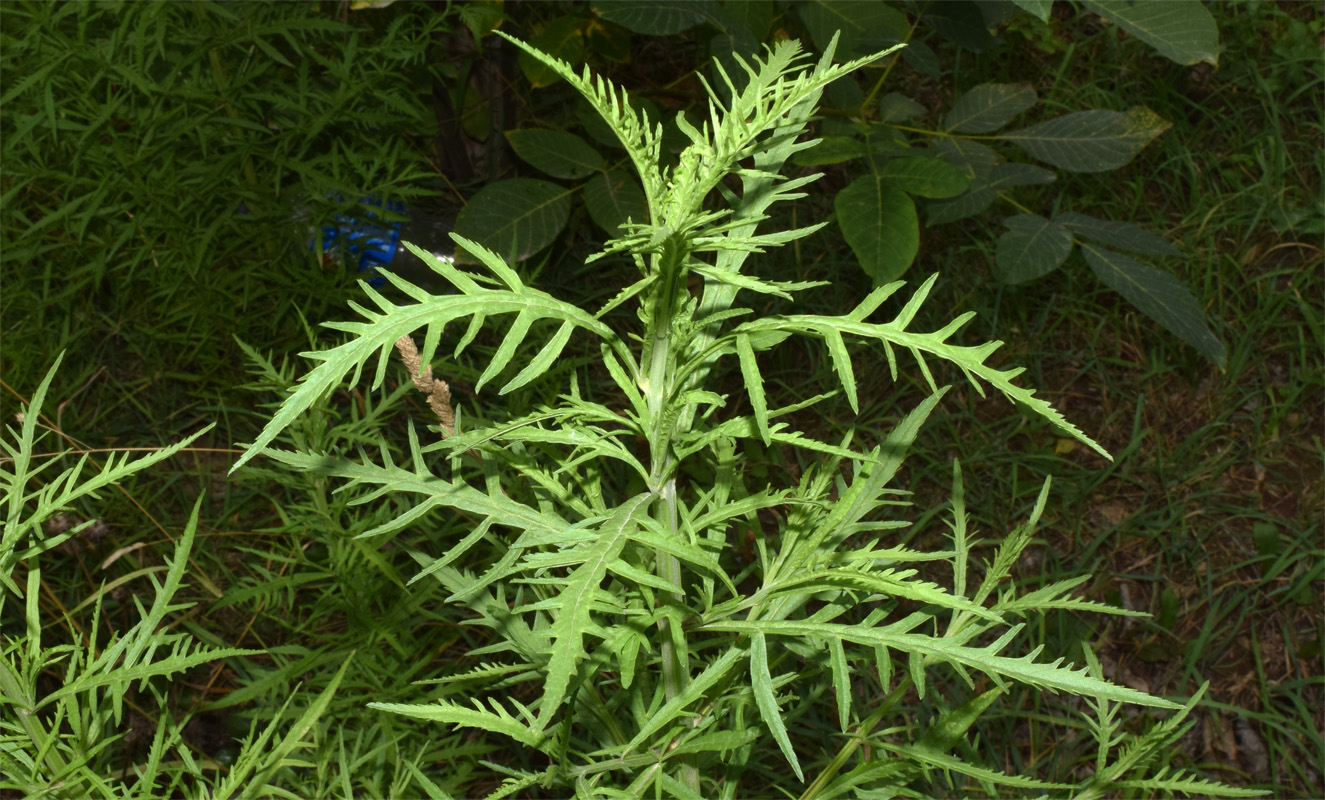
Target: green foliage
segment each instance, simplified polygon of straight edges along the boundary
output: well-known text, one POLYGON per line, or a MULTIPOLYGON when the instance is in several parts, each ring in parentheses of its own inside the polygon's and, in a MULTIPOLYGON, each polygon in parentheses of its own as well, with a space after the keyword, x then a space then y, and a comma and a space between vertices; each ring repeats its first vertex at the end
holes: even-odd
MULTIPOLYGON (((1120 702, 1187 713, 1180 704, 1107 682, 1088 650, 1086 668, 1041 658, 1042 646, 1024 648, 1024 615, 1048 608, 1112 611, 1069 596, 1073 580, 1026 591, 1008 579, 1031 541, 1049 494, 1046 481, 1026 522, 1002 538, 983 569, 968 533, 960 469, 954 464, 951 550, 930 552, 892 545, 888 536, 907 502, 893 484, 923 424, 945 397, 925 356, 949 363, 982 392, 985 383, 1101 453, 1108 453, 989 359, 1000 343, 953 344, 969 313, 932 333, 912 329, 933 278, 898 309, 887 303, 903 284, 882 285, 845 315, 757 313, 736 301, 756 294, 790 303, 819 283, 775 281, 744 269, 748 256, 800 239, 821 227, 759 233, 771 206, 797 197, 816 176, 784 177, 789 159, 815 144, 802 138, 828 84, 893 52, 888 49, 834 66, 835 38, 811 67, 795 41, 783 41, 760 59, 733 58, 739 73, 718 66, 705 122, 675 121, 688 143, 671 166, 662 162, 663 131, 614 84, 513 39, 527 55, 572 85, 606 120, 638 174, 645 210, 589 260, 624 252, 640 277, 593 313, 528 286, 499 252, 458 234, 454 239, 483 269, 475 274, 416 249, 455 293, 432 295, 394 276, 390 282, 414 302, 404 306, 368 290, 374 309, 357 308, 366 321, 334 324, 351 338, 335 348, 306 354, 320 363, 296 386, 235 467, 262 453, 316 481, 331 477, 361 505, 404 500, 396 517, 355 537, 391 541, 439 508, 474 524, 462 537, 406 548, 422 570, 410 581, 440 587, 491 638, 471 653, 495 658, 463 677, 466 702, 424 693, 412 702, 373 702, 376 710, 512 740, 543 755, 519 768, 506 766, 498 797, 537 785, 540 791, 581 796, 731 796, 768 791, 781 758, 806 788, 804 797, 910 792, 936 768, 992 787, 1074 789, 1080 797, 1129 787, 1178 793, 1239 794, 1153 759, 1178 731, 1177 717, 1134 739, 1101 722, 1098 770, 1077 786, 1046 784, 971 762, 964 734, 1004 690, 1016 684, 1088 698, 1107 717, 1120 702), (859 408, 855 360, 883 356, 896 380, 899 348, 910 355, 931 393, 883 437, 852 425, 836 444, 797 430, 794 423, 835 391, 771 408, 760 361, 786 340, 822 342, 849 405, 859 408), (344 381, 375 361, 373 387, 382 387, 394 345, 441 422, 428 442, 410 425, 404 450, 377 436, 374 457, 307 446, 271 447, 344 381), (432 366, 449 322, 469 318, 443 376, 481 339, 498 342, 481 367, 475 390, 513 371, 500 392, 510 403, 540 387, 560 392, 554 400, 492 420, 455 411, 432 366), (759 482, 735 450, 747 441, 803 453, 813 464, 785 482, 759 482), (600 372, 560 358, 576 332, 597 340, 600 372), (837 698, 836 737, 809 732, 824 693, 837 698), (932 720, 901 720, 900 703, 911 694, 943 710, 932 720), (863 742, 893 757, 845 767, 863 742), (751 560, 736 559, 732 543, 748 530, 756 546, 751 560), (852 695, 864 684, 878 690, 867 715, 852 695), (953 580, 925 580, 928 564, 943 564, 953 580), (634 306, 636 323, 609 311, 634 306), (717 377, 739 375, 740 392, 717 377), (407 341, 422 329, 422 350, 407 341)), ((674 27, 687 21, 675 4, 653 2, 621 20, 674 27)), ((944 186, 944 171, 923 163, 896 167, 916 190, 944 186)))
MULTIPOLYGON (((144 373, 175 373, 173 347, 193 352, 229 348, 229 331, 245 328, 260 338, 292 338, 299 332, 290 297, 335 299, 348 288, 336 271, 322 270, 308 246, 308 226, 326 221, 368 193, 419 196, 418 180, 431 173, 412 140, 436 124, 417 87, 430 81, 431 34, 448 26, 446 14, 404 14, 376 31, 359 17, 344 22, 307 4, 17 2, 4 4, 0 40, 0 69, 7 78, 0 102, 0 155, 5 165, 0 212, 0 255, 6 311, 26 324, 6 332, 6 377, 16 385, 36 385, 42 370, 62 349, 81 354, 57 380, 79 386, 103 363, 120 363, 144 373), (106 347, 129 331, 162 331, 138 352, 106 347), (293 221, 300 207, 306 221, 293 221)), ((196 379, 215 381, 236 350, 197 370, 196 379)))
POLYGON ((61 621, 73 635, 62 643, 50 630, 38 600, 49 590, 41 567, 43 554, 84 532, 90 522, 50 537, 42 524, 86 495, 90 496, 174 455, 203 433, 138 459, 110 457, 96 475, 84 477, 89 457, 53 475, 63 456, 37 453, 36 446, 50 436, 36 434, 49 387, 61 364, 58 357, 21 416, 19 430, 7 426, 3 445, 6 467, 0 470, 0 496, 7 513, 0 553, 0 789, 35 798, 53 793, 96 798, 163 796, 175 788, 188 797, 258 796, 273 791, 270 780, 292 751, 301 746, 334 689, 334 683, 307 711, 276 749, 265 745, 277 728, 275 722, 241 753, 237 765, 219 785, 214 784, 216 764, 196 761, 182 737, 188 719, 175 719, 168 708, 162 680, 219 659, 253 655, 255 651, 204 646, 189 634, 170 630, 192 604, 173 602, 183 583, 195 539, 202 496, 196 502, 165 566, 144 571, 152 600, 149 608, 133 599, 140 619, 128 629, 99 640, 104 594, 96 593, 90 626, 84 631, 71 616, 61 621), (112 746, 125 724, 126 704, 142 713, 135 700, 155 709, 157 718, 147 755, 127 769, 112 746), (46 672, 59 668, 63 681, 56 687, 43 678, 46 672))
MULTIPOLYGON (((945 3, 919 8, 842 0, 811 0, 791 4, 781 24, 802 28, 821 49, 841 31, 837 53, 848 57, 902 42, 908 47, 875 65, 882 73, 865 92, 851 84, 829 100, 833 113, 822 125, 823 143, 793 159, 800 166, 853 162, 848 184, 835 195, 836 223, 864 271, 879 287, 904 276, 916 259, 924 226, 940 226, 983 214, 1000 199, 1026 212, 1006 220, 1014 239, 998 244, 995 276, 1015 283, 1041 278, 1065 264, 1073 248, 1065 245, 1061 228, 1030 234, 1031 201, 1059 210, 1078 206, 1070 195, 1017 197, 1012 190, 1054 182, 1055 173, 992 148, 994 140, 1012 144, 1034 160, 1069 173, 1104 173, 1124 167, 1171 125, 1146 107, 1071 111, 1016 128, 1011 123, 1038 103, 1030 84, 983 83, 967 90, 943 113, 896 94, 877 98, 883 82, 901 60, 936 80, 941 74, 932 46, 940 38, 977 53, 998 45, 990 30, 1024 12, 1048 20, 1051 2, 945 3), (932 127, 919 124, 922 117, 938 118, 932 127)), ((618 186, 631 201, 642 193, 633 179, 613 170, 612 153, 595 154, 585 141, 564 130, 526 129, 506 132, 519 158, 549 176, 585 183, 560 192, 551 184, 516 177, 488 185, 467 206, 456 231, 519 261, 550 244, 570 218, 569 198, 581 187, 591 218, 611 237, 626 218, 642 222, 637 201, 611 212, 604 209, 602 184, 618 186)), ((720 97, 727 97, 716 71, 754 53, 770 28, 771 3, 691 3, 660 1, 599 7, 598 18, 647 36, 671 36, 697 28, 712 33, 713 78, 720 97)), ((1189 289, 1168 271, 1120 254, 1104 254, 1083 246, 1084 261, 1101 282, 1216 364, 1225 366, 1226 352, 1189 289)), ((1086 2, 1085 7, 1178 64, 1218 63, 1219 35, 1214 19, 1198 0, 1148 3, 1086 2)), ((581 42, 596 23, 588 17, 564 16, 549 21, 534 43, 574 66, 590 54, 581 42)), ((556 71, 524 53, 521 62, 534 87, 548 86, 556 71)), ((672 141, 703 116, 678 115, 672 141)), ((639 153, 627 150, 628 159, 640 170, 639 153)), ((1157 255, 1177 255, 1171 247, 1157 255)))

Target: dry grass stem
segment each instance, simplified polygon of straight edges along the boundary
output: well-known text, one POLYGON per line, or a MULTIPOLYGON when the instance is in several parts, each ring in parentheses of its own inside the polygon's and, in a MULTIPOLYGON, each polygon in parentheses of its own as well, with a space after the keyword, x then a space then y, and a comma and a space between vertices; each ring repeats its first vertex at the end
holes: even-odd
POLYGON ((428 405, 439 418, 444 435, 448 437, 454 435, 454 426, 455 420, 448 383, 434 377, 430 365, 421 369, 421 359, 416 345, 410 336, 406 335, 397 340, 395 344, 415 386, 427 396, 428 405))

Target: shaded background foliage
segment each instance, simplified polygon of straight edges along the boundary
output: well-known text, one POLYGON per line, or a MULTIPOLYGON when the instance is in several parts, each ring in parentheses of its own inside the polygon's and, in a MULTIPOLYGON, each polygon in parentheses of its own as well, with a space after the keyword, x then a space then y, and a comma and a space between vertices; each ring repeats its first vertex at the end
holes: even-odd
MULTIPOLYGON (((635 33, 605 4, 397 3, 382 9, 345 4, 5 4, 1 6, 0 375, 7 423, 61 350, 67 353, 42 419, 77 450, 164 445, 219 419, 222 425, 171 461, 67 512, 103 524, 44 556, 42 607, 57 633, 77 642, 89 608, 60 619, 93 593, 104 598, 103 630, 128 630, 141 575, 182 527, 199 489, 207 490, 187 591, 203 604, 173 624, 206 643, 266 650, 201 669, 162 687, 164 712, 145 700, 122 721, 125 739, 103 757, 118 768, 139 753, 157 715, 178 719, 199 757, 223 766, 250 721, 268 721, 301 678, 305 693, 327 688, 350 650, 357 655, 310 736, 312 769, 281 768, 277 781, 298 794, 320 794, 345 781, 364 792, 417 794, 424 786, 405 763, 433 764, 457 793, 492 789, 477 758, 509 763, 519 755, 364 710, 362 702, 408 696, 408 680, 463 670, 482 637, 441 614, 422 583, 403 590, 412 566, 400 553, 380 553, 351 539, 402 510, 355 506, 323 485, 257 467, 228 483, 229 443, 248 440, 316 337, 310 324, 336 316, 357 290, 344 271, 306 247, 305 230, 368 195, 398 196, 452 218, 497 178, 546 179, 529 169, 525 129, 573 128, 600 158, 551 176, 566 198, 565 219, 521 269, 562 297, 595 297, 616 281, 576 268, 612 225, 602 206, 629 210, 619 164, 560 87, 485 34, 495 25, 538 44, 579 40, 586 62, 628 86, 665 119, 701 95, 693 73, 733 44, 706 21, 656 37, 635 33)), ((1008 339, 1006 358, 1118 458, 1112 468, 1003 406, 957 389, 906 475, 921 510, 945 501, 951 455, 980 475, 967 504, 990 531, 1024 515, 1043 474, 1055 475, 1044 550, 1019 568, 1029 582, 1092 572, 1085 594, 1153 613, 1156 619, 1099 630, 1114 679, 1155 692, 1188 693, 1202 674, 1215 681, 1184 757, 1218 770, 1219 777, 1301 796, 1321 793, 1322 397, 1321 18, 1310 4, 1211 5, 1224 46, 1218 64, 1175 65, 1083 7, 1057 2, 1045 19, 1021 13, 997 24, 984 52, 961 39, 962 15, 933 6, 884 6, 910 24, 937 14, 951 19, 916 28, 928 53, 897 63, 883 87, 939 116, 980 83, 1029 84, 1053 114, 1144 103, 1174 126, 1114 173, 1066 176, 1016 197, 1039 214, 1070 196, 1073 210, 1136 223, 1183 245, 1184 257, 1165 261, 1190 289, 1228 351, 1221 371, 1076 269, 1014 287, 996 281, 1001 212, 918 229, 916 274, 943 271, 935 293, 953 309, 980 311, 977 336, 1008 339)), ((350 452, 382 428, 402 432, 400 407, 421 411, 404 387, 386 397, 341 391, 324 414, 292 434, 302 446, 350 452)), ((778 268, 798 278, 832 278, 826 309, 842 309, 870 288, 848 239, 828 228, 778 268)), ((1077 769, 1081 743, 1049 737, 1034 715, 1060 713, 1045 696, 1019 700, 1031 715, 985 731, 1013 764, 1048 761, 1065 775, 1077 769)), ((860 168, 836 165, 794 212, 798 224, 827 217, 860 168)), ((884 425, 911 401, 903 392, 863 391, 861 416, 884 425)), ((1089 633, 1090 621, 1054 614, 1040 632, 1059 653, 1089 633)), ((813 11, 778 5, 765 35, 815 35, 813 11)), ((848 114, 872 85, 830 97, 824 125, 857 138, 848 114)), ((825 365, 794 353, 774 368, 788 396, 825 365)), ((778 449, 751 448, 742 455, 772 477, 798 470, 778 449)), ((909 541, 937 545, 943 526, 921 518, 909 541)), ((804 424, 829 433, 845 407, 804 424)), ((7 604, 0 622, 11 637, 17 610, 7 604)), ((478 371, 457 364, 460 391, 478 371)), ((435 521, 434 536, 466 520, 435 521)))

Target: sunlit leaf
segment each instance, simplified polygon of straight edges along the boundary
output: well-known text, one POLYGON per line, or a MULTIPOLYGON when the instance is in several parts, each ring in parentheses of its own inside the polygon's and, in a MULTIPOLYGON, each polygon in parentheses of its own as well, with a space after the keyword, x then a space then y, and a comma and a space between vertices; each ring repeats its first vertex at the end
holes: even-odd
POLYGON ((906 192, 892 187, 877 175, 870 173, 859 177, 836 195, 834 202, 840 228, 864 270, 877 285, 889 283, 904 274, 914 260, 919 248, 919 223, 914 204, 906 192))

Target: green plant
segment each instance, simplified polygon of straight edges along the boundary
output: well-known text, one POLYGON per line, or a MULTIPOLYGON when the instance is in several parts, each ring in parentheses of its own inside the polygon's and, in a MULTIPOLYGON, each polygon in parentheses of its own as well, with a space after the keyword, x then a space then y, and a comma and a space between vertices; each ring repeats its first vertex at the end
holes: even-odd
MULTIPOLYGON (((594 26, 618 25, 636 34, 671 37, 696 28, 717 65, 753 54, 778 24, 801 31, 821 49, 841 31, 840 57, 850 58, 877 46, 905 42, 910 46, 886 59, 863 87, 845 80, 829 92, 821 144, 794 157, 796 166, 849 165, 848 184, 834 196, 835 222, 867 275, 879 286, 902 277, 916 260, 923 229, 980 217, 999 200, 1020 212, 1001 221, 1007 228, 993 248, 995 278, 1008 286, 1036 280, 1064 266, 1075 249, 1098 280, 1214 363, 1225 366, 1226 348, 1207 324, 1205 310, 1177 276, 1136 257, 1174 257, 1181 252, 1164 238, 1129 222, 1101 219, 1072 210, 1087 208, 1066 189, 1050 195, 1043 187, 1056 181, 1054 170, 1008 157, 995 143, 1012 144, 1034 160, 1067 173, 1094 174, 1123 168, 1171 124, 1144 106, 1073 111, 1017 128, 1009 124, 1038 104, 1036 91, 1027 81, 982 83, 965 89, 945 112, 905 95, 881 90, 902 63, 946 88, 967 84, 960 63, 945 75, 933 47, 941 38, 970 53, 993 51, 1000 42, 990 31, 1019 20, 1049 21, 1052 2, 935 3, 918 7, 839 0, 789 3, 781 14, 769 3, 697 4, 661 0, 645 3, 603 4, 595 17, 567 15, 550 20, 538 34, 553 55, 577 64, 589 54, 584 44, 594 26)), ((470 200, 457 223, 457 232, 517 261, 547 247, 570 222, 573 197, 580 192, 590 217, 612 236, 618 224, 646 202, 638 184, 589 140, 614 150, 585 118, 552 114, 551 125, 585 127, 589 141, 564 129, 528 128, 506 131, 518 157, 545 175, 573 185, 524 176, 491 182, 470 200)), ((1218 63, 1219 33, 1212 15, 1196 0, 1143 4, 1091 0, 1084 8, 1178 64, 1218 63)), ((532 86, 546 85, 528 69, 532 86)), ((726 91, 712 72, 718 93, 726 91)))
POLYGON ((690 143, 670 170, 659 164, 661 127, 634 111, 624 90, 523 44, 522 48, 576 88, 608 121, 639 175, 648 211, 599 254, 628 253, 641 275, 594 314, 527 285, 498 254, 459 235, 455 240, 487 270, 473 275, 415 249, 457 291, 434 296, 391 275, 390 282, 416 302, 401 306, 368 289, 376 310, 358 308, 366 321, 334 324, 350 341, 308 355, 318 361, 234 466, 262 453, 297 471, 341 479, 364 501, 401 494, 415 498, 409 511, 358 536, 377 542, 444 508, 475 523, 442 557, 410 548, 421 569, 411 581, 437 581, 490 632, 491 643, 470 655, 496 656, 467 673, 442 677, 416 703, 371 703, 373 708, 508 738, 541 755, 548 766, 508 767, 499 797, 536 785, 591 796, 739 796, 774 780, 778 750, 812 798, 903 787, 939 771, 986 787, 1073 791, 1079 798, 1126 791, 1244 795, 1169 767, 1163 754, 1192 708, 1106 682, 1088 650, 1086 669, 1005 652, 1022 637, 1020 618, 1049 608, 1122 612, 1068 595, 1080 578, 1025 591, 1005 579, 1033 535, 1050 488, 1047 480, 1028 520, 1000 540, 982 575, 967 528, 960 468, 953 466, 952 548, 933 553, 888 545, 885 532, 905 524, 890 517, 906 500, 890 486, 921 426, 943 397, 926 357, 948 361, 975 385, 988 384, 1104 455, 1104 450, 990 360, 1000 343, 962 346, 951 341, 969 313, 931 334, 909 330, 934 281, 932 277, 886 322, 871 322, 902 284, 880 286, 849 314, 760 316, 734 303, 741 291, 789 300, 820 283, 771 281, 743 271, 747 256, 795 240, 822 226, 757 234, 771 205, 796 197, 815 177, 780 177, 788 158, 814 144, 799 140, 827 84, 891 50, 832 66, 834 41, 813 69, 803 70, 798 43, 786 41, 752 64, 737 58, 745 82, 739 89, 721 68, 708 119, 699 129, 677 118, 690 143), (876 344, 896 377, 899 349, 911 354, 932 393, 875 445, 857 446, 870 432, 852 429, 837 443, 816 441, 790 425, 832 392, 769 408, 759 355, 794 335, 823 342, 849 404, 858 407, 852 339, 876 344), (966 731, 1012 682, 1083 696, 1095 706, 1096 772, 1075 787, 1004 774, 970 760, 966 731), (425 443, 411 425, 408 457, 398 464, 382 440, 381 461, 268 445, 341 382, 375 360, 373 386, 381 386, 394 348, 439 419, 439 440, 425 443), (511 418, 469 422, 431 366, 451 322, 471 320, 453 348, 458 356, 498 315, 516 315, 474 386, 476 392, 520 363, 498 395, 554 380, 569 387, 555 402, 511 418), (786 484, 752 485, 736 446, 746 439, 823 459, 786 484), (602 374, 560 366, 559 358, 577 329, 599 338, 602 374), (1121 733, 1116 709, 1122 702, 1177 712, 1135 739, 1121 733), (718 382, 722 362, 735 359, 745 399, 718 382), (933 711, 928 721, 901 716, 902 703, 913 694, 933 711), (966 686, 947 694, 932 674, 942 664, 966 686), (534 352, 524 344, 536 324, 556 329, 534 352), (926 565, 950 569, 947 587, 919 577, 926 565), (755 551, 742 559, 732 545, 748 533, 755 551), (613 311, 637 302, 638 328, 613 311), (450 698, 461 691, 492 694, 465 704, 450 698), (836 715, 822 713, 825 694, 836 701, 836 715), (847 739, 824 736, 829 720, 847 739), (496 561, 476 572, 485 549, 496 561), (722 413, 745 401, 749 413, 722 413), (860 757, 872 748, 893 758, 860 757))
MULTIPOLYGON (((362 14, 347 22, 309 4, 14 2, 0 7, 0 71, 5 78, 0 100, 0 155, 6 167, 0 183, 0 256, 7 316, 0 366, 12 386, 34 386, 56 353, 67 350, 83 356, 56 377, 55 397, 88 383, 103 368, 187 406, 200 385, 227 392, 239 357, 227 335, 238 328, 271 341, 294 340, 299 324, 291 306, 317 316, 316 298, 340 302, 350 288, 336 269, 322 269, 308 246, 307 226, 323 222, 366 194, 418 197, 418 181, 430 172, 413 138, 434 122, 417 89, 430 75, 431 34, 447 26, 452 17, 426 9, 367 24, 362 14), (302 225, 292 219, 301 205, 308 218, 302 225)), ((164 436, 152 414, 145 413, 125 427, 164 436)), ((130 413, 136 404, 113 396, 103 406, 130 413)))
POLYGON ((5 523, 0 542, 0 791, 15 791, 26 797, 58 796, 106 798, 167 796, 177 791, 188 797, 254 796, 272 791, 271 779, 299 747, 334 693, 347 663, 280 741, 272 741, 290 698, 260 735, 251 730, 249 742, 224 776, 217 761, 196 758, 183 738, 190 715, 174 716, 161 680, 216 660, 256 654, 248 649, 206 646, 188 633, 172 630, 191 603, 175 603, 189 565, 203 499, 199 495, 166 565, 148 567, 83 599, 74 612, 91 605, 93 614, 86 627, 70 612, 55 626, 43 612, 40 600, 53 591, 42 568, 43 554, 88 534, 99 522, 92 519, 54 533, 47 523, 82 499, 93 499, 136 473, 175 456, 207 431, 139 458, 112 454, 103 465, 83 455, 74 466, 52 475, 65 454, 39 454, 35 446, 49 438, 42 412, 48 389, 62 362, 58 356, 18 419, 18 430, 7 425, 0 468, 0 493, 5 523), (110 590, 137 577, 150 585, 150 605, 133 598, 139 619, 127 629, 102 637, 102 608, 110 590), (144 725, 152 731, 145 756, 126 766, 115 744, 133 725, 129 718, 136 714, 150 719, 144 725), (53 685, 46 674, 58 671, 63 681, 53 685))

